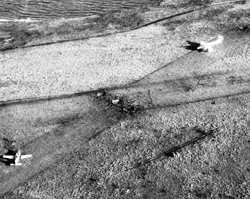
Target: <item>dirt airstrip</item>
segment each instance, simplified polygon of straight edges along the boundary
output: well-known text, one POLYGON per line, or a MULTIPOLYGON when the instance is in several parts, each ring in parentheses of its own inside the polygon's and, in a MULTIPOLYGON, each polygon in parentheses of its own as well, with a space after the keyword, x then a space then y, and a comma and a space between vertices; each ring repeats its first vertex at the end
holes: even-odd
POLYGON ((33 158, 24 162, 23 167, 11 167, 2 162, 0 173, 0 188, 1 198, 26 198, 30 199, 41 198, 225 198, 250 198, 250 180, 250 120, 249 116, 250 106, 250 10, 248 1, 233 2, 219 1, 166 1, 151 6, 110 13, 99 18, 85 19, 87 29, 78 29, 84 23, 79 19, 74 19, 71 27, 73 31, 59 31, 68 20, 35 23, 18 22, 15 26, 30 33, 21 37, 9 32, 9 41, 5 30, 0 55, 0 134, 2 139, 15 140, 25 153, 33 153, 33 158), (200 52, 196 50, 199 41, 208 41, 219 34, 224 36, 224 42, 217 46, 214 52, 200 52), (40 34, 31 35, 32 31, 40 34), (111 101, 119 99, 117 103, 111 101))

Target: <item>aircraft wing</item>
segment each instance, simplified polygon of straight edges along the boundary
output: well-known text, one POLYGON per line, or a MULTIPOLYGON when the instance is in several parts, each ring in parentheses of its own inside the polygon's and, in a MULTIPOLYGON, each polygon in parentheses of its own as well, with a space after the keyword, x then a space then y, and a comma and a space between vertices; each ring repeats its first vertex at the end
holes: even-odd
POLYGON ((25 159, 33 157, 32 156, 32 154, 27 154, 29 155, 21 155, 21 159, 25 159))
POLYGON ((14 159, 16 157, 12 155, 3 155, 3 158, 10 159, 14 159))

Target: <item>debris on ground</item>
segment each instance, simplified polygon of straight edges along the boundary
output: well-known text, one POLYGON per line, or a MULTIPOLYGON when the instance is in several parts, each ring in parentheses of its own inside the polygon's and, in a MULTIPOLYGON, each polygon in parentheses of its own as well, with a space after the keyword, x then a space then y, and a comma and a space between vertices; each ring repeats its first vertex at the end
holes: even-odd
POLYGON ((118 104, 120 100, 118 99, 113 99, 112 102, 114 104, 118 104))
POLYGON ((200 46, 196 49, 206 52, 210 52, 214 51, 213 47, 217 45, 222 43, 224 39, 225 38, 221 35, 218 35, 217 37, 207 42, 203 42, 203 41, 200 42, 200 46))
POLYGON ((101 97, 105 95, 107 93, 103 92, 98 92, 97 95, 97 97, 101 97))
POLYGON ((128 98, 129 97, 123 96, 117 96, 114 94, 108 93, 104 91, 102 92, 98 92, 96 96, 97 99, 100 100, 104 101, 109 104, 108 105, 108 106, 112 106, 113 108, 117 109, 118 112, 121 112, 126 114, 133 115, 137 112, 138 112, 144 109, 145 108, 139 105, 138 105, 128 98))

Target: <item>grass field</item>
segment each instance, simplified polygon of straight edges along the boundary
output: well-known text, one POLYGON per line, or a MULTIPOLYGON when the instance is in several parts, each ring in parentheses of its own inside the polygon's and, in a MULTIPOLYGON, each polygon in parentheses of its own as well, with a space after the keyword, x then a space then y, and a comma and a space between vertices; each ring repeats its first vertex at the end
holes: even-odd
MULTIPOLYGON (((173 0, 160 1, 150 1, 142 7, 111 11, 88 18, 77 17, 61 19, 63 12, 59 10, 53 20, 44 19, 36 22, 23 22, 11 21, 0 24, 0 97, 0 118, 1 154, 19 147, 27 154, 33 154, 33 158, 24 162, 23 167, 10 167, 0 158, 0 194, 2 199, 27 199, 46 198, 50 199, 139 198, 194 199, 199 198, 246 199, 250 198, 250 124, 250 80, 249 66, 250 58, 250 10, 249 1, 231 2, 219 0, 210 1, 194 0, 177 1, 173 0), (223 43, 215 48, 214 52, 197 52, 198 41, 207 41, 221 33, 224 37, 223 43)), ((24 1, 22 5, 28 5, 27 12, 35 5, 30 1, 24 1)), ((49 8, 45 13, 50 13, 49 8)))

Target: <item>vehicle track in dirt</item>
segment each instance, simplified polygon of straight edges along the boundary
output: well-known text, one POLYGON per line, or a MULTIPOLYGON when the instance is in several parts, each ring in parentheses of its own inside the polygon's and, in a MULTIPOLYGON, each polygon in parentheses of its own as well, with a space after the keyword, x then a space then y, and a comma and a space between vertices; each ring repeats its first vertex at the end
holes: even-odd
MULTIPOLYGON (((96 100, 96 94, 101 91, 105 90, 114 95, 123 96, 136 99, 135 102, 144 106, 145 110, 156 109, 188 103, 195 103, 201 101, 243 94, 250 93, 250 71, 245 69, 247 65, 241 66, 243 70, 223 70, 213 71, 209 73, 193 75, 192 70, 200 70, 203 66, 209 67, 215 63, 229 57, 237 56, 242 51, 238 50, 244 45, 244 49, 248 49, 249 41, 249 36, 244 33, 232 31, 227 33, 227 37, 222 50, 214 56, 210 56, 206 53, 192 52, 164 66, 159 70, 130 84, 117 88, 103 88, 98 90, 81 93, 77 93, 67 96, 59 96, 40 99, 30 99, 2 102, 0 106, 1 110, 0 117, 5 130, 12 129, 16 126, 22 133, 29 132, 24 136, 32 135, 23 142, 22 149, 28 153, 32 153, 34 157, 30 164, 24 167, 3 167, 1 174, 0 192, 3 194, 35 174, 54 164, 64 154, 84 146, 91 139, 98 135, 105 129, 118 122, 130 116, 125 113, 121 113, 117 106, 101 100, 96 100), (43 128, 48 128, 47 132, 39 132, 43 128), (177 69, 181 69, 173 73, 172 69, 177 69), (14 123, 7 122, 15 119, 14 123)), ((248 60, 250 55, 244 52, 244 56, 248 60)))

